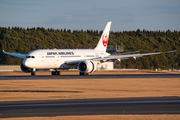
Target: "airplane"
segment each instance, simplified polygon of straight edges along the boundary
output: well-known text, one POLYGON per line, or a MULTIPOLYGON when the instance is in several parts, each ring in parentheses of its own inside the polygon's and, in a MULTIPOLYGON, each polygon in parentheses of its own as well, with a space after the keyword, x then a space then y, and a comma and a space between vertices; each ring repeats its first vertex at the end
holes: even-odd
POLYGON ((42 49, 34 50, 28 53, 29 54, 13 53, 2 51, 6 54, 24 59, 20 66, 21 70, 24 72, 30 72, 32 77, 33 75, 34 77, 36 69, 52 69, 54 70, 50 73, 53 75, 60 75, 60 71, 57 70, 60 69, 70 69, 70 68, 78 66, 79 74, 82 75, 87 75, 92 72, 96 71, 98 65, 102 65, 101 64, 109 61, 118 60, 120 61, 124 59, 135 58, 150 55, 152 55, 164 53, 174 52, 176 51, 158 52, 153 53, 133 54, 129 54, 123 55, 119 54, 115 55, 112 55, 106 52, 111 24, 111 21, 107 23, 105 28, 101 36, 97 45, 94 49, 42 49))

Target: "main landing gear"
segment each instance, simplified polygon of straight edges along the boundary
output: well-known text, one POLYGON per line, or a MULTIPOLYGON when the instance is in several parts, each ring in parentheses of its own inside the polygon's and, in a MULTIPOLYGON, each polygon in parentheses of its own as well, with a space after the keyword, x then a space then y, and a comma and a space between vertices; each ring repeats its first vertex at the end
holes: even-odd
POLYGON ((60 75, 60 71, 57 71, 55 68, 55 71, 52 71, 51 74, 54 75, 60 75))
POLYGON ((81 72, 78 74, 83 75, 88 75, 88 73, 83 73, 81 72))

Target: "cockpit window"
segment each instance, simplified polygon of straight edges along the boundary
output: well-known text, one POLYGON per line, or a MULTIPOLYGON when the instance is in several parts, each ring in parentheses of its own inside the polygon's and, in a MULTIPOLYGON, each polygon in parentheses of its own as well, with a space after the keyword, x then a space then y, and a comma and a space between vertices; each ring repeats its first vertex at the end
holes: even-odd
POLYGON ((26 58, 36 58, 33 56, 26 56, 26 58))

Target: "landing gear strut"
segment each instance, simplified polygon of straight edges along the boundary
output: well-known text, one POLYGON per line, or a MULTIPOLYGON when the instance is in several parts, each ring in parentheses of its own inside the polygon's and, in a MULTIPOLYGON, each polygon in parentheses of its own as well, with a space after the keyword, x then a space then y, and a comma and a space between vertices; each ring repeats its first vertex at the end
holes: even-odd
POLYGON ((60 71, 57 71, 55 68, 55 71, 52 71, 51 74, 54 75, 60 75, 60 71))
POLYGON ((36 69, 32 69, 31 72, 31 76, 35 76, 35 73, 36 69))

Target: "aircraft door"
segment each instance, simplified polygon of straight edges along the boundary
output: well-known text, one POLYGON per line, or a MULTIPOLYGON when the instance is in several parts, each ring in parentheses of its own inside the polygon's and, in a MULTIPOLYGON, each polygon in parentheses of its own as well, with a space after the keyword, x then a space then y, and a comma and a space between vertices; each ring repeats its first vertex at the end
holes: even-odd
POLYGON ((82 58, 85 58, 86 57, 85 53, 83 53, 82 58))
POLYGON ((41 62, 44 62, 44 56, 41 56, 41 62))
POLYGON ((102 52, 100 56, 102 58, 104 58, 104 54, 102 52))

